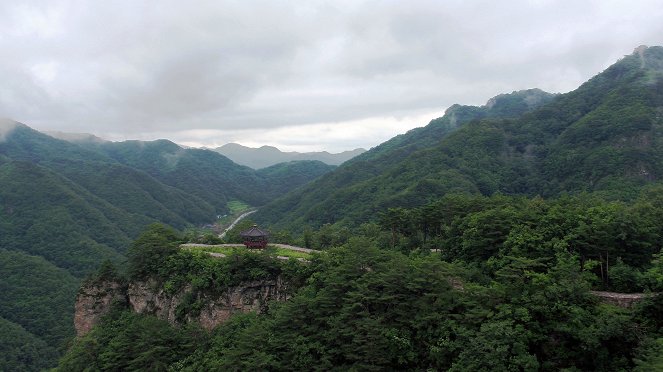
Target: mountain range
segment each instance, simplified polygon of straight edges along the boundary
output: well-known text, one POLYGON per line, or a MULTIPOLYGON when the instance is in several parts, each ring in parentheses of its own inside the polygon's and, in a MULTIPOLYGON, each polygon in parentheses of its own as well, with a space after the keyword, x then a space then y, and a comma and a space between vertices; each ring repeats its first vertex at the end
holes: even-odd
POLYGON ((307 152, 303 153, 297 152, 284 152, 273 146, 262 146, 259 148, 253 148, 234 143, 230 143, 212 150, 227 157, 236 163, 250 167, 254 169, 259 169, 285 162, 307 160, 316 160, 331 165, 339 165, 358 155, 361 154, 367 150, 360 148, 333 154, 325 151, 319 152, 307 152))
POLYGON ((216 215, 228 212, 228 203, 237 200, 261 208, 251 217, 270 228, 298 231, 334 223, 352 228, 365 222, 377 221, 381 213, 394 207, 414 208, 454 193, 482 195, 498 194, 555 197, 566 194, 592 193, 608 200, 630 200, 663 177, 663 47, 641 47, 569 93, 553 95, 534 88, 496 96, 481 107, 454 105, 427 126, 408 131, 335 167, 316 160, 283 163, 257 170, 237 164, 215 151, 183 148, 167 140, 107 142, 92 138, 77 138, 72 142, 57 139, 10 120, 0 123, 0 273, 0 344, 4 360, 37 370, 51 366, 58 353, 58 347, 72 335, 73 298, 82 278, 106 259, 122 263, 129 244, 147 224, 159 221, 180 229, 213 221, 216 215))
POLYGON ((260 222, 288 229, 301 230, 303 226, 317 227, 328 222, 353 226, 375 219, 378 213, 392 207, 416 207, 449 193, 460 192, 488 195, 497 194, 556 196, 565 193, 595 192, 614 199, 632 198, 642 186, 659 180, 663 175, 663 57, 663 47, 641 47, 567 94, 551 95, 538 90, 522 91, 496 97, 483 107, 452 106, 443 117, 433 120, 426 126, 397 137, 345 163, 334 171, 264 207, 253 217, 260 222))
MULTIPOLYGON (((93 140, 67 142, 36 131, 21 123, 3 121, 0 126, 0 275, 0 329, 11 338, 0 335, 0 351, 15 340, 21 339, 47 358, 52 363, 60 343, 73 335, 72 318, 74 297, 81 279, 106 260, 121 262, 130 243, 146 225, 156 222, 166 223, 180 229, 213 222, 217 215, 228 213, 228 202, 237 200, 253 206, 259 206, 335 168, 318 161, 289 162, 257 171, 237 164, 213 151, 183 148, 167 140, 147 142, 131 141, 117 143, 93 140)), ((4 353, 6 357, 26 353, 18 352, 4 353)))

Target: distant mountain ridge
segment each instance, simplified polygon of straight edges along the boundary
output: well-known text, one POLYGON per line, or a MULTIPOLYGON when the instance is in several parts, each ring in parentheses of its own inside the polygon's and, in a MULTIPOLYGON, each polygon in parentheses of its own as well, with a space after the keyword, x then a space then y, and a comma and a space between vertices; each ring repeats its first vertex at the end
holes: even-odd
MULTIPOLYGON (((331 223, 341 220, 352 221, 357 223, 368 220, 387 205, 395 203, 391 200, 406 192, 410 194, 407 199, 428 198, 428 192, 417 192, 417 179, 412 177, 415 172, 425 178, 435 164, 426 164, 427 168, 422 167, 423 163, 406 162, 407 159, 421 151, 437 146, 448 136, 469 122, 488 118, 501 119, 519 116, 550 102, 558 96, 535 88, 499 95, 492 98, 483 106, 453 105, 447 109, 444 116, 432 120, 424 127, 416 128, 395 137, 361 154, 341 165, 337 169, 265 206, 253 217, 261 222, 295 230, 302 226, 331 223), (364 203, 371 203, 370 208, 356 206, 364 203)), ((435 182, 447 186, 456 191, 465 190, 467 184, 442 179, 435 182)))
POLYGON ((307 152, 303 153, 297 152, 284 152, 273 146, 262 146, 259 148, 253 148, 234 143, 229 143, 212 150, 224 155, 238 164, 247 166, 255 169, 259 169, 286 162, 305 160, 316 160, 331 165, 339 165, 352 158, 365 152, 366 150, 361 148, 334 154, 325 151, 319 152, 307 152))
POLYGON ((498 96, 483 107, 452 106, 442 118, 435 119, 427 126, 394 138, 344 164, 334 171, 264 207, 254 215, 254 220, 274 226, 296 230, 304 226, 316 227, 326 223, 340 223, 353 226, 376 219, 380 212, 392 207, 418 207, 453 192, 519 195, 553 197, 565 193, 595 192, 613 199, 635 198, 645 185, 663 180, 663 47, 640 47, 571 92, 554 96, 545 94, 538 98, 527 91, 498 96))

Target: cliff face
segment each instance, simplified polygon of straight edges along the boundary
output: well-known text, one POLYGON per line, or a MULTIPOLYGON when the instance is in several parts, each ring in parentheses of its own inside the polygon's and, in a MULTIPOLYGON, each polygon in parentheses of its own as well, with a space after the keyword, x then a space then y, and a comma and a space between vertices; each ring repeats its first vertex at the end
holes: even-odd
POLYGON ((111 281, 103 281, 92 284, 84 284, 80 289, 76 299, 74 318, 74 324, 77 336, 82 336, 89 332, 92 327, 99 322, 102 316, 109 312, 113 305, 124 306, 127 302, 127 287, 123 284, 111 281))
POLYGON ((264 312, 269 301, 285 301, 288 297, 285 283, 279 277, 275 280, 252 281, 228 288, 215 294, 195 293, 189 285, 174 293, 167 293, 155 280, 133 282, 126 286, 111 282, 104 282, 83 286, 76 299, 74 323, 78 337, 85 335, 96 324, 100 321, 101 317, 110 311, 113 303, 117 302, 140 314, 151 314, 175 324, 179 322, 199 322, 202 327, 209 330, 226 321, 235 313, 253 311, 264 312))

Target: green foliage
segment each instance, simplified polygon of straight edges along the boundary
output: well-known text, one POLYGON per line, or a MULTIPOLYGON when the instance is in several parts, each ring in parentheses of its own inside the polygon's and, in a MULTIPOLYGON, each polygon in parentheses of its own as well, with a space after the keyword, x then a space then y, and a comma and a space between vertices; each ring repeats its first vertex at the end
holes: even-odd
POLYGON ((663 248, 658 254, 654 255, 654 259, 652 261, 652 265, 643 276, 643 280, 650 289, 654 291, 663 291, 663 248))
POLYGON ((660 268, 658 256, 654 255, 663 238, 658 222, 659 210, 650 206, 652 192, 648 192, 632 203, 609 202, 589 194, 545 200, 538 198, 510 197, 499 195, 488 197, 461 195, 451 195, 414 209, 393 208, 380 215, 382 232, 391 236, 389 244, 406 253, 422 249, 438 249, 443 258, 450 261, 459 260, 481 264, 486 270, 497 271, 512 257, 521 257, 540 261, 546 265, 554 264, 557 252, 568 252, 579 255, 581 269, 594 274, 601 288, 630 292, 657 288, 660 268))
POLYGON ((159 273, 161 268, 169 257, 178 253, 180 243, 182 243, 181 238, 176 231, 161 224, 152 224, 136 239, 127 252, 128 260, 128 270, 129 278, 133 280, 144 279, 159 273))
MULTIPOLYGON (((591 206, 571 198, 552 201, 497 196, 489 198, 455 196, 447 198, 445 213, 435 214, 433 207, 401 211, 414 221, 406 232, 417 235, 418 226, 427 226, 430 235, 453 233, 453 224, 461 225, 480 216, 488 223, 491 210, 507 220, 506 229, 487 229, 492 243, 480 243, 479 234, 467 236, 461 232, 454 244, 465 252, 467 260, 479 262, 481 271, 466 261, 442 262, 437 255, 418 252, 407 255, 392 249, 387 246, 376 246, 380 233, 366 225, 367 237, 352 237, 342 246, 314 256, 309 264, 278 260, 240 250, 223 259, 182 251, 166 256, 155 276, 166 279, 161 285, 171 295, 187 284, 192 287, 176 311, 181 321, 201 310, 206 293, 222 293, 223 289, 253 280, 284 280, 292 290, 289 301, 271 304, 263 315, 248 314, 235 316, 207 336, 192 338, 188 329, 154 327, 152 342, 132 332, 148 318, 127 314, 108 320, 74 345, 60 363, 62 370, 102 369, 125 369, 134 364, 146 368, 186 371, 209 370, 425 370, 559 370, 568 369, 617 371, 658 364, 656 341, 660 326, 660 296, 651 298, 631 312, 599 303, 589 292, 592 274, 582 267, 580 253, 573 250, 572 233, 586 213, 595 213, 591 206), (137 358, 141 354, 153 355, 156 348, 167 353, 167 358, 137 358), (486 253, 475 244, 494 245, 485 263, 481 263, 486 253), (575 220, 560 219, 560 213, 581 213, 575 220), (419 212, 439 219, 424 225, 419 212), (539 248, 551 236, 552 245, 539 248), (476 245, 463 244, 464 237, 476 245), (566 209, 567 205, 576 205, 578 209, 566 209)), ((616 261, 613 268, 626 264, 616 261)))
POLYGON ((633 371, 639 372, 658 371, 663 369, 663 337, 651 340, 647 340, 640 349, 638 357, 636 360, 636 367, 633 371))
POLYGON ((27 331, 19 325, 2 318, 0 318, 0 332, 3 336, 0 340, 0 370, 5 371, 40 371, 48 368, 56 363, 58 354, 56 350, 53 346, 49 345, 43 340, 27 331))
POLYGON ((182 251, 168 256, 159 266, 155 276, 164 280, 163 285, 168 292, 173 293, 186 284, 191 284, 193 291, 199 291, 216 293, 246 281, 261 280, 275 280, 281 272, 282 261, 264 254, 256 254, 238 249, 225 258, 214 258, 204 254, 182 251))
POLYGON ((88 283, 99 283, 112 282, 121 283, 126 281, 126 278, 121 274, 116 266, 109 260, 105 260, 101 265, 97 271, 91 275, 88 276, 85 281, 88 283))
POLYGON ((355 158, 310 184, 262 208, 254 217, 259 222, 296 231, 307 225, 316 228, 326 223, 340 223, 352 228, 368 221, 377 221, 379 212, 398 207, 411 208, 424 205, 447 194, 461 192, 486 195, 499 194, 557 197, 565 193, 595 192, 608 200, 633 200, 644 186, 661 179, 663 166, 663 121, 660 114, 663 97, 660 89, 663 78, 658 70, 661 47, 651 47, 646 53, 652 64, 643 67, 638 54, 628 56, 570 93, 549 97, 541 93, 526 92, 496 97, 485 107, 452 106, 443 117, 433 121, 427 126, 397 137, 355 158))
MULTIPOLYGON (((133 239, 150 223, 161 222, 179 229, 213 222, 217 215, 226 213, 228 200, 242 200, 253 205, 260 205, 332 169, 321 163, 291 164, 260 173, 233 163, 225 157, 211 151, 183 149, 169 141, 140 142, 132 141, 119 143, 94 141, 71 143, 53 138, 17 123, 0 144, 0 248, 42 257, 51 264, 66 270, 65 279, 83 278, 97 269, 101 262, 109 260, 117 264, 125 260, 124 254, 133 239)), ((48 308, 38 304, 35 311, 14 314, 12 319, 23 325, 45 319, 68 317, 70 325, 74 306, 48 308)), ((13 300, 20 302, 35 300, 34 293, 29 291, 13 300)), ((9 293, 20 292, 23 285, 11 279, 13 287, 8 289, 9 293)), ((61 333, 62 329, 56 325, 52 332, 61 333)), ((42 275, 25 273, 26 277, 42 275)))
POLYGON ((233 214, 243 212, 249 209, 250 207, 249 205, 241 201, 237 200, 232 200, 227 203, 227 207, 230 213, 233 214))
POLYGON ((68 338, 73 336, 73 325, 71 317, 75 297, 80 281, 72 276, 65 270, 57 267, 40 257, 30 256, 20 252, 16 252, 0 249, 0 306, 0 317, 19 326, 34 337, 38 337, 49 345, 49 349, 45 353, 53 361, 51 351, 58 347, 68 338))
POLYGON ((93 329, 85 336, 76 340, 67 354, 60 360, 57 371, 102 371, 135 370, 167 371, 170 364, 179 359, 183 358, 194 350, 194 345, 203 341, 205 337, 203 332, 194 328, 177 329, 170 326, 167 322, 151 316, 133 314, 127 311, 113 313, 105 318, 101 324, 93 329))

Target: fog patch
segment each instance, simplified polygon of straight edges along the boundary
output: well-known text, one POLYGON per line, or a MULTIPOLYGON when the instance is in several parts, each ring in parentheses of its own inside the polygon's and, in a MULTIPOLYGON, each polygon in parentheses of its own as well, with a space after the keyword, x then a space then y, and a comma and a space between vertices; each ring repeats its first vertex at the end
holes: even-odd
POLYGON ((3 118, 0 118, 0 143, 4 142, 18 125, 18 123, 12 120, 3 118))
POLYGON ((166 163, 166 167, 170 169, 175 169, 177 166, 182 156, 186 153, 186 149, 179 148, 176 152, 172 153, 166 153, 162 154, 162 156, 166 163))

